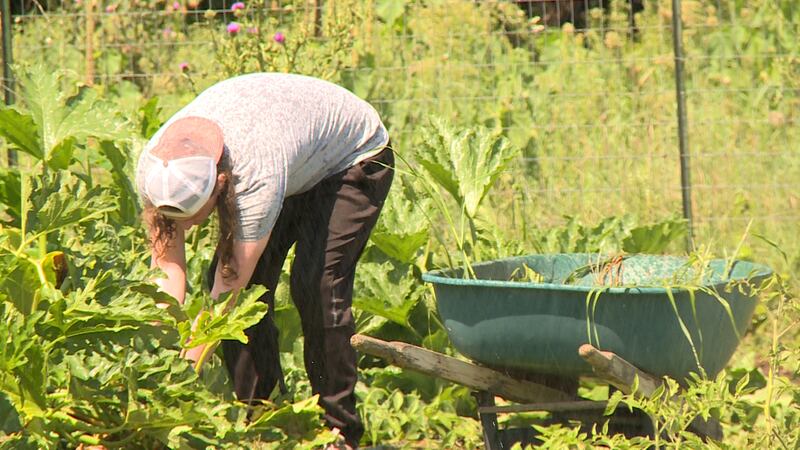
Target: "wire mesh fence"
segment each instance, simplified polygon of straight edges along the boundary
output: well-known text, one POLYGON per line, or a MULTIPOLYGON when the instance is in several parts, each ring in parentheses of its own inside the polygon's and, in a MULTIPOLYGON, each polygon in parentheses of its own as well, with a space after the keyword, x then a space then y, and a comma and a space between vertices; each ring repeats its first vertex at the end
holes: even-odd
MULTIPOLYGON (((242 2, 223 0, 133 1, 73 0, 11 0, 13 53, 16 64, 42 64, 67 71, 116 95, 120 104, 133 110, 143 98, 158 95, 167 113, 175 110, 208 84, 238 72, 256 70, 290 70, 334 79, 368 100, 385 115, 398 149, 413 147, 418 128, 429 115, 442 116, 458 124, 481 124, 500 128, 513 143, 523 149, 525 165, 508 172, 525 189, 494 200, 496 205, 513 207, 522 223, 541 225, 560 224, 567 215, 589 222, 612 215, 633 214, 645 221, 680 213, 682 194, 672 32, 674 19, 671 0, 520 0, 516 1, 416 0, 273 0, 242 2)), ((683 0, 679 2, 682 18, 692 202, 696 235, 700 241, 735 240, 752 220, 752 231, 778 239, 791 253, 800 254, 794 239, 800 222, 800 133, 796 125, 800 76, 798 33, 800 10, 792 0, 683 0)))

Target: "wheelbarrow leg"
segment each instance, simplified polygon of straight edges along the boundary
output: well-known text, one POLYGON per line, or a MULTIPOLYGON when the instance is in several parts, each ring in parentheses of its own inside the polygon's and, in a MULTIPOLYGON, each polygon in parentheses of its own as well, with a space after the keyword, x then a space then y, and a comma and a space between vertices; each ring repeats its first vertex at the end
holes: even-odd
MULTIPOLYGON (((481 422, 483 433, 483 438, 486 450, 502 450, 502 445, 499 437, 497 417, 496 413, 479 412, 479 417, 481 422)), ((479 407, 491 407, 495 406, 494 395, 486 391, 478 391, 473 393, 477 401, 479 407)))

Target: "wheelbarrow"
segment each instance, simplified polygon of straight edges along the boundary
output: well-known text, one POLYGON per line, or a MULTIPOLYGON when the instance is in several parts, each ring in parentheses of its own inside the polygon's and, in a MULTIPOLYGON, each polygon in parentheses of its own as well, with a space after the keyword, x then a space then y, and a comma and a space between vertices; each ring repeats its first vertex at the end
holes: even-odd
MULTIPOLYGON (((758 299, 757 287, 773 273, 768 267, 745 261, 716 260, 700 262, 683 257, 652 255, 541 254, 503 259, 474 264, 471 276, 465 278, 462 270, 443 270, 423 274, 423 280, 433 284, 437 308, 453 346, 467 361, 400 342, 388 342, 355 334, 351 341, 356 350, 383 358, 389 363, 454 382, 475 390, 487 450, 506 448, 519 430, 499 430, 496 414, 544 410, 560 417, 586 417, 588 412, 603 412, 607 402, 580 399, 575 391, 549 382, 553 379, 570 381, 589 376, 625 393, 631 393, 637 378, 635 395, 649 396, 660 386, 665 375, 682 383, 693 373, 712 378, 725 367, 749 324, 758 299), (495 406, 495 395, 515 404, 495 406)), ((723 435, 718 421, 695 418, 690 429, 702 437, 720 440, 723 435)))

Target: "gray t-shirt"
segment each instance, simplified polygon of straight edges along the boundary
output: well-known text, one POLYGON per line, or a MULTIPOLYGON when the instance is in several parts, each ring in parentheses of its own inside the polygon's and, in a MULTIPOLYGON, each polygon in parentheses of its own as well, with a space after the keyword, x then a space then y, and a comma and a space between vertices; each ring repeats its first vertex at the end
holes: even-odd
POLYGON ((237 238, 246 241, 258 240, 268 234, 276 221, 285 197, 304 192, 322 180, 380 152, 388 142, 388 132, 373 107, 344 88, 323 80, 300 75, 273 73, 256 73, 231 78, 213 85, 169 119, 151 139, 144 150, 154 147, 166 126, 176 119, 189 116, 199 116, 216 122, 222 128, 225 145, 232 159, 240 227, 237 238))

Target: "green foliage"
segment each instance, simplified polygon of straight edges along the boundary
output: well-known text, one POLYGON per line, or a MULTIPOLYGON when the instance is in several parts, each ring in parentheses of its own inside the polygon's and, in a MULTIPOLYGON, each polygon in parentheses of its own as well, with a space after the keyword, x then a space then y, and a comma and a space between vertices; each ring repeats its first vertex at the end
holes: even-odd
MULTIPOLYGON (((248 340, 243 331, 259 322, 267 311, 267 305, 257 299, 267 290, 262 286, 257 286, 241 294, 231 294, 220 296, 219 300, 209 308, 205 307, 196 312, 189 312, 190 316, 195 317, 193 330, 188 321, 179 324, 178 330, 181 335, 181 342, 196 346, 214 343, 224 339, 229 340, 236 340, 246 344, 248 340)), ((210 298, 207 298, 205 304, 210 303, 210 298)))
POLYGON ((41 147, 38 136, 36 125, 30 115, 25 115, 12 108, 7 107, 0 110, 0 131, 2 135, 9 143, 14 145, 18 149, 31 155, 39 159, 43 158, 41 147))
MULTIPOLYGON (((75 448, 82 444, 142 448, 168 447, 173 448, 237 448, 243 440, 308 448, 332 441, 332 435, 317 433, 321 411, 314 398, 292 404, 267 405, 252 421, 246 420, 247 407, 232 400, 230 391, 214 391, 203 380, 216 378, 212 372, 201 378, 180 353, 180 344, 188 339, 210 343, 223 338, 244 339, 243 330, 261 318, 267 308, 256 300, 263 290, 254 289, 244 294, 239 308, 228 314, 219 303, 213 310, 213 317, 203 315, 194 334, 188 333, 195 302, 188 302, 185 309, 145 280, 151 275, 144 258, 147 241, 126 227, 135 217, 134 192, 125 171, 129 156, 120 147, 129 133, 112 116, 104 117, 88 91, 66 99, 57 89, 59 76, 35 71, 23 79, 24 102, 31 112, 14 111, 9 117, 26 118, 28 128, 10 136, 7 128, 2 136, 19 148, 28 142, 33 166, 42 170, 11 172, 2 199, 19 203, 4 208, 18 214, 15 221, 0 227, 0 390, 4 393, 0 401, 0 448, 75 448), (87 160, 87 138, 116 138, 116 144, 103 140, 99 154, 107 158, 108 173, 98 166, 90 173, 72 165, 72 159, 87 160), (79 153, 61 159, 63 142, 79 153), (120 193, 126 196, 127 215, 118 211, 120 193), (155 302, 171 304, 167 311, 157 307, 155 302), (95 177, 112 183, 94 183, 95 177)), ((225 370, 217 363, 212 364, 209 372, 225 370)))
POLYGON ((370 242, 387 256, 401 263, 413 264, 420 255, 420 250, 426 247, 428 242, 431 228, 426 216, 430 207, 430 202, 424 200, 416 202, 409 198, 401 178, 397 177, 394 182, 391 195, 386 199, 378 221, 370 236, 370 242))
MULTIPOLYGON (((29 15, 15 31, 16 54, 49 68, 22 75, 23 99, 18 107, 0 107, 0 136, 9 147, 21 150, 22 168, 0 168, 0 340, 0 448, 70 448, 97 443, 128 448, 320 447, 333 436, 319 432, 319 412, 303 374, 299 327, 286 293, 274 312, 282 332, 282 358, 291 392, 307 401, 261 405, 255 420, 247 423, 244 408, 232 401, 219 358, 213 357, 200 377, 180 356, 190 316, 212 302, 200 293, 201 274, 212 255, 213 228, 201 227, 189 236, 190 296, 184 309, 144 280, 150 277, 134 188, 130 182, 133 141, 153 134, 167 114, 209 84, 229 75, 256 70, 295 71, 340 82, 378 107, 407 166, 400 164, 394 189, 359 267, 355 298, 359 332, 406 340, 441 352, 452 353, 431 292, 419 279, 421 271, 528 252, 681 253, 686 223, 672 215, 681 201, 666 157, 675 154, 673 68, 669 54, 669 1, 651 1, 637 18, 640 33, 628 40, 616 30, 626 27, 625 2, 611 2, 611 12, 588 11, 589 29, 578 33, 569 23, 560 29, 526 21, 511 2, 413 1, 335 2, 322 2, 320 27, 303 0, 247 3, 246 11, 201 19, 190 2, 119 2, 97 22, 96 73, 115 82, 91 88, 71 81, 84 74, 84 4, 63 3, 63 14, 29 15), (236 37, 224 32, 232 15, 243 27, 236 37), (428 116, 443 117, 450 125, 429 125, 428 116), (139 116, 135 130, 121 118, 139 116), (272 39, 277 30, 285 34, 284 45, 272 39), (154 307, 155 302, 171 304, 166 312, 154 307), (153 14, 138 14, 141 4, 153 14)), ((729 369, 718 380, 695 380, 681 391, 671 383, 652 400, 613 395, 612 402, 642 409, 664 433, 655 438, 612 435, 606 427, 537 426, 544 448, 796 448, 800 439, 797 295, 792 289, 800 263, 794 222, 774 221, 754 230, 768 245, 735 247, 732 256, 773 260, 783 276, 767 294, 729 369), (685 427, 692 417, 707 415, 721 419, 726 441, 701 443, 685 427)), ((798 86, 795 31, 800 13, 791 0, 727 1, 683 0, 690 120, 722 126, 692 126, 693 172, 716 186, 721 180, 798 179, 796 158, 709 157, 707 153, 751 153, 756 149, 785 149, 798 140, 797 127, 792 127, 798 86)), ((446 448, 480 446, 480 432, 466 391, 362 359, 365 378, 358 391, 367 425, 366 444, 446 448)), ((770 199, 748 189, 722 190, 694 197, 697 217, 770 217, 796 202, 790 189, 769 189, 770 199)), ((218 313, 204 319, 214 337, 237 336, 264 309, 249 297, 248 306, 227 319, 218 313)), ((714 222, 695 229, 721 247, 741 235, 737 225, 714 222)))
POLYGON ((365 436, 367 442, 385 445, 398 445, 402 447, 411 444, 424 447, 449 448, 474 448, 481 442, 480 427, 477 421, 463 417, 458 410, 459 406, 474 409, 474 402, 468 396, 468 390, 462 387, 446 385, 427 379, 433 386, 433 390, 425 402, 416 387, 424 380, 413 380, 412 384, 405 384, 411 390, 403 390, 398 385, 402 385, 403 374, 393 369, 372 369, 364 372, 369 388, 359 384, 357 392, 360 398, 359 408, 364 418, 365 436), (461 405, 466 400, 470 405, 461 405))
MULTIPOLYGON (((447 252, 447 264, 451 267, 463 266, 465 275, 471 274, 471 261, 483 259, 483 237, 488 231, 479 218, 479 209, 490 189, 514 159, 519 157, 519 152, 503 136, 484 127, 459 129, 438 118, 434 118, 428 127, 422 129, 423 143, 414 161, 405 161, 400 171, 407 171, 414 185, 412 196, 428 199, 432 202, 434 214, 425 214, 432 226, 444 231, 447 237, 453 241, 459 253, 459 261, 447 252), (450 201, 442 194, 442 189, 450 195, 450 201), (444 226, 438 224, 443 218, 444 226)), ((444 238, 436 234, 437 239, 446 252, 448 246, 444 238)))
POLYGON ((348 0, 328 4, 325 15, 317 17, 320 12, 309 8, 304 0, 283 1, 277 11, 265 2, 260 5, 252 3, 246 5, 247 10, 234 12, 241 30, 223 37, 222 32, 211 34, 217 60, 228 77, 256 71, 263 72, 292 72, 332 80, 338 79, 342 70, 356 63, 351 54, 354 50, 355 41, 353 29, 363 20, 364 8, 363 2, 348 0))
POLYGON ((407 0, 379 0, 376 5, 376 15, 385 23, 392 26, 397 26, 402 19, 409 1, 407 0))
POLYGON ((162 123, 159 116, 162 109, 158 106, 159 101, 159 97, 153 97, 143 105, 139 109, 141 116, 140 135, 145 138, 149 138, 153 136, 157 130, 161 127, 162 123))
POLYGON ((675 248, 685 236, 687 231, 686 222, 683 218, 673 216, 651 224, 642 224, 632 215, 605 218, 594 225, 589 226, 582 224, 576 217, 568 217, 565 225, 540 231, 534 239, 537 251, 542 252, 587 253, 598 253, 609 254, 622 252, 660 254, 675 248))
POLYGON ((440 119, 432 119, 430 128, 422 128, 424 144, 417 155, 417 161, 431 178, 450 194, 471 219, 475 217, 479 206, 497 179, 515 158, 519 157, 519 151, 511 146, 508 141, 497 133, 484 128, 457 130, 440 119))
POLYGON ((22 94, 29 114, 14 118, 25 122, 13 124, 28 132, 25 138, 12 140, 20 149, 42 160, 54 169, 65 169, 71 161, 76 141, 84 141, 90 137, 99 139, 112 140, 124 137, 121 122, 112 118, 102 106, 96 90, 85 86, 77 87, 72 91, 62 91, 61 73, 54 74, 40 66, 29 71, 20 73, 19 80, 22 86, 22 94))

